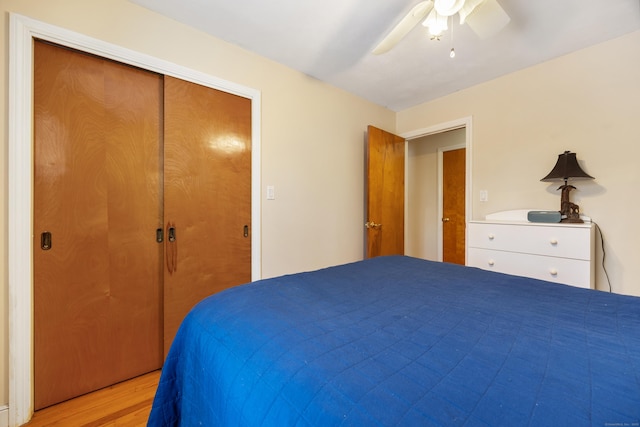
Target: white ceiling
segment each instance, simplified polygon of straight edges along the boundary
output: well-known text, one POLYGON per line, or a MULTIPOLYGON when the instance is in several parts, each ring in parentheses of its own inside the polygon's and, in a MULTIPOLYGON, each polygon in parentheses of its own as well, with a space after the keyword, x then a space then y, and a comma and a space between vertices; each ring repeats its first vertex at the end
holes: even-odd
POLYGON ((482 41, 466 26, 460 26, 456 20, 451 41, 451 29, 438 41, 431 41, 425 28, 418 24, 392 51, 382 55, 369 53, 419 0, 129 0, 135 3, 338 87, 396 111, 402 110, 500 76, 640 29, 640 0, 497 0, 512 20, 499 34, 482 41), (457 54, 452 60, 448 55, 453 43, 457 54))

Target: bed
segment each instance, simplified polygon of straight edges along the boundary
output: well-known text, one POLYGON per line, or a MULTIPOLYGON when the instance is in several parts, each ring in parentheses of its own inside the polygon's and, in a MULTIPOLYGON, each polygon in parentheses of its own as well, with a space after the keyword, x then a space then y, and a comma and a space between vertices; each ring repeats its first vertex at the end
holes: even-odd
POLYGON ((149 426, 371 426, 640 426, 640 298, 620 295, 403 256, 388 256, 302 273, 258 281, 227 290, 201 301, 184 319, 165 362, 149 420, 149 426))

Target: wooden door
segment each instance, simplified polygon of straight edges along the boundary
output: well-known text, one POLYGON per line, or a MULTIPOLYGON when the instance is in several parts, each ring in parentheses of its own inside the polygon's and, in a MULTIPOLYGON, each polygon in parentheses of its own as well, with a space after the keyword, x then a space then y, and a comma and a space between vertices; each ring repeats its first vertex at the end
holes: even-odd
POLYGON ((372 257, 384 255, 404 254, 404 189, 405 139, 369 125, 368 130, 367 165, 367 218, 366 223, 367 257, 372 257))
POLYGON ((159 368, 162 364, 160 263, 163 248, 155 240, 155 225, 161 221, 161 182, 159 178, 161 155, 161 127, 159 113, 161 108, 162 76, 42 42, 35 42, 34 91, 35 176, 34 193, 34 363, 35 409, 41 408, 159 368))
POLYGON ((165 81, 164 129, 165 225, 175 233, 175 239, 167 237, 166 246, 167 259, 165 269, 164 319, 165 352, 167 352, 180 323, 189 310, 201 299, 216 292, 251 280, 251 100, 166 76, 165 81))
POLYGON ((462 148, 461 149, 449 150, 443 152, 443 243, 443 261, 464 265, 465 261, 465 213, 466 149, 462 148))

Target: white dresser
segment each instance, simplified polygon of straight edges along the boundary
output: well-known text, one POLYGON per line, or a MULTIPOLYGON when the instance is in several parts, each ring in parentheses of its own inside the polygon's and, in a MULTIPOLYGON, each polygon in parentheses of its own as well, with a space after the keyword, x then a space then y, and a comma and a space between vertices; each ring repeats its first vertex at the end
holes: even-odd
POLYGON ((486 221, 472 221, 468 224, 467 243, 467 265, 488 270, 529 277, 586 288, 594 288, 594 226, 589 222, 581 224, 545 223, 533 223, 526 220, 526 211, 509 211, 488 216, 486 221))

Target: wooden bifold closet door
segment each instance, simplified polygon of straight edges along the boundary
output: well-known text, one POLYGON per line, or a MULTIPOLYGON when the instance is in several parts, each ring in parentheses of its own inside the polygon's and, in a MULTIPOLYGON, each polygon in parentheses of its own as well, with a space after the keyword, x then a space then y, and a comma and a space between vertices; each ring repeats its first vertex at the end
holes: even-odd
POLYGON ((39 409, 159 368, 180 322, 192 305, 206 295, 250 280, 250 119, 250 100, 43 42, 36 42, 34 53, 34 322, 34 371, 35 409, 39 409), (191 86, 199 90, 188 97, 191 86))

